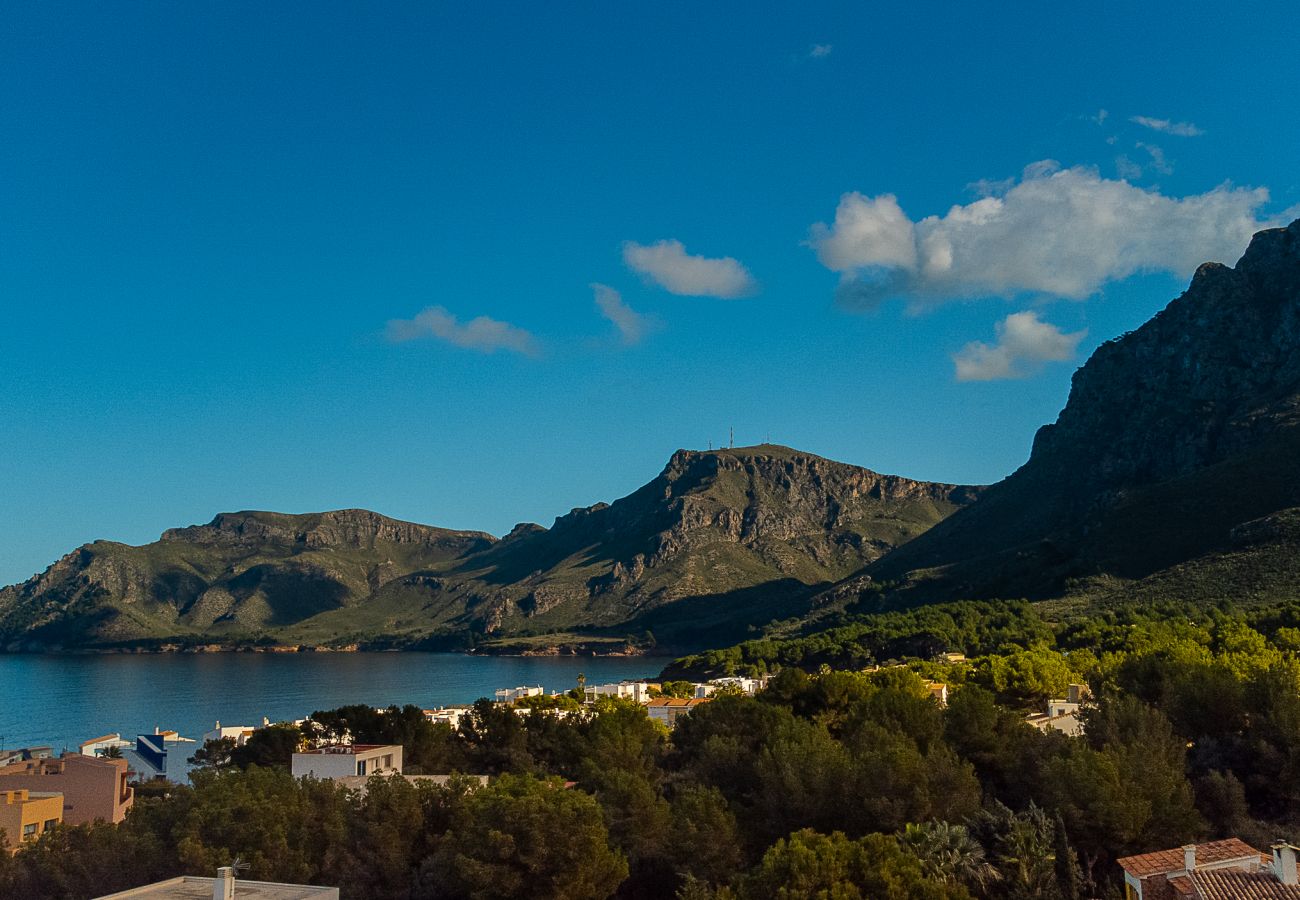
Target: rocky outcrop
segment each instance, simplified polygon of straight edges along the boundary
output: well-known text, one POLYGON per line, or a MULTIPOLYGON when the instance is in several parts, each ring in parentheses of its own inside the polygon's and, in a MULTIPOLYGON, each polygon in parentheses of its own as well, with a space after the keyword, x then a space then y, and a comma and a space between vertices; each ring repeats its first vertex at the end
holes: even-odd
POLYGON ((1136 579, 1229 543, 1234 526, 1300 502, 1300 313, 1300 221, 1288 227, 1259 232, 1235 268, 1208 262, 1198 269, 1187 291, 1142 327, 1100 347, 1074 377, 1069 398, 1057 421, 1038 431, 1028 463, 989 490, 979 504, 956 515, 867 570, 879 579, 907 579, 917 595, 1048 596, 1066 591, 1072 581, 1105 574, 1136 579))
POLYGON ((209 524, 170 529, 163 533, 160 540, 196 544, 226 544, 258 547, 270 544, 318 549, 336 547, 373 548, 379 543, 385 543, 454 549, 462 553, 479 551, 491 545, 496 539, 483 532, 454 531, 392 519, 367 510, 349 509, 304 515, 289 515, 261 512, 219 513, 209 524))

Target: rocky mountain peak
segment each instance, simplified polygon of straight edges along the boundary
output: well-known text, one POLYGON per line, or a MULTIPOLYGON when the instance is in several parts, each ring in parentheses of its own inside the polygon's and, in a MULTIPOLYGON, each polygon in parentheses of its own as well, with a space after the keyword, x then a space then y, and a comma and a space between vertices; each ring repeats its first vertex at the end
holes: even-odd
POLYGON ((899 579, 916 572, 921 591, 1012 596, 1053 593, 1069 581, 1100 575, 1139 577, 1229 543, 1232 526, 1300 502, 1295 473, 1300 427, 1300 223, 1259 232, 1234 268, 1213 262, 1200 266, 1188 289, 1142 327, 1102 345, 1074 375, 1069 398, 1057 421, 1039 430, 1027 463, 965 510, 880 561, 870 572, 882 579, 899 579))
POLYGON ((1286 227, 1259 232, 1235 268, 1212 263, 1201 266, 1188 290, 1140 329, 1102 345, 1075 375, 1069 399, 1055 424, 1043 427, 1036 437, 1029 467, 1048 459, 1053 467, 1068 459, 1074 478, 1097 484, 1147 483, 1194 471, 1241 450, 1266 431, 1295 421, 1295 396, 1300 387, 1300 220, 1286 227))

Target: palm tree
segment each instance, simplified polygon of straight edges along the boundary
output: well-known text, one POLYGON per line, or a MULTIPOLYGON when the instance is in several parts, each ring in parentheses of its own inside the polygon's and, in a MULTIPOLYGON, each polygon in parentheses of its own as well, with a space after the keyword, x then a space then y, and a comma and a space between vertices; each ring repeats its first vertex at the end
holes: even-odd
POLYGON ((120 748, 116 746, 109 746, 102 751, 102 757, 109 759, 117 759, 124 758, 120 748))
POLYGON ((982 889, 1000 877, 998 870, 987 861, 984 849, 965 826, 940 821, 921 824, 909 824, 899 837, 900 843, 920 861, 922 868, 929 877, 951 884, 961 884, 982 889))

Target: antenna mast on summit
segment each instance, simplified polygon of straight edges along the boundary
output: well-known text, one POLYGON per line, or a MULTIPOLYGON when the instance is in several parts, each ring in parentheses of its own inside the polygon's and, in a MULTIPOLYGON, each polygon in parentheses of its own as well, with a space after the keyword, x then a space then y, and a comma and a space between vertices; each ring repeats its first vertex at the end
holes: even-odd
POLYGON ((731 426, 729 432, 729 449, 734 449, 734 426, 731 426))

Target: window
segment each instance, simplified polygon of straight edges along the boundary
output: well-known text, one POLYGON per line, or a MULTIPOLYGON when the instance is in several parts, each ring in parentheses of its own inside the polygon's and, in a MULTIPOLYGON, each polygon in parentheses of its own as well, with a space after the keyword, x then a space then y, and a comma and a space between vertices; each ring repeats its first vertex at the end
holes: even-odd
POLYGON ((393 766, 393 758, 391 754, 384 756, 383 761, 383 767, 386 769, 391 769, 393 766))
POLYGON ((23 837, 25 840, 35 837, 37 830, 37 823, 31 823, 23 826, 23 837))
POLYGON ((43 826, 42 831, 48 831, 52 829, 59 824, 59 819, 50 819, 45 821, 43 826))
POLYGON ((360 776, 365 776, 367 773, 367 762, 364 760, 359 760, 357 763, 357 774, 360 776))

